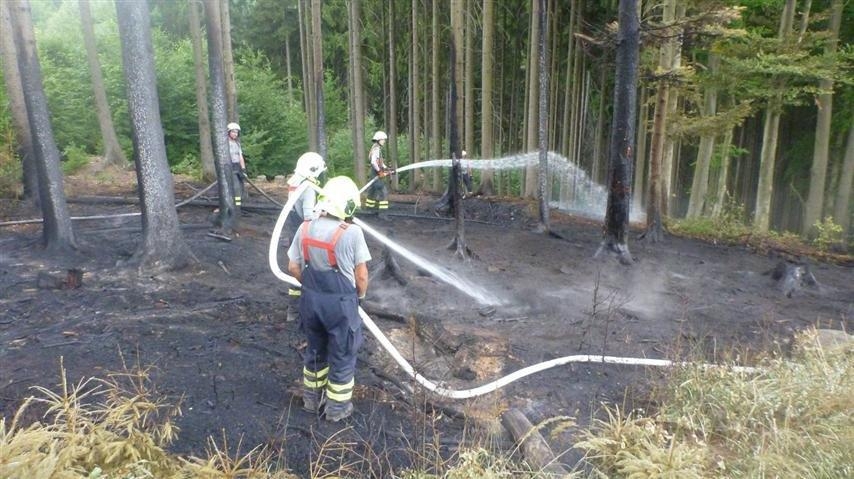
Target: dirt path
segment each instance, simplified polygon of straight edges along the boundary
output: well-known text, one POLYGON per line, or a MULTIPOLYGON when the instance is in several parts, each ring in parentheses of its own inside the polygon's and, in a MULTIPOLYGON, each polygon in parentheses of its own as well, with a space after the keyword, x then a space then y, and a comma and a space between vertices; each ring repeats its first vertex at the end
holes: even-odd
MULTIPOLYGON (((233 446, 241 438, 245 449, 264 442, 282 453, 283 463, 302 475, 321 470, 316 451, 332 447, 325 441, 354 443, 351 453, 366 458, 353 467, 363 476, 383 477, 391 467, 419 462, 437 450, 447 457, 461 441, 478 441, 509 448, 512 442, 498 424, 499 414, 511 406, 523 410, 533 422, 565 414, 585 425, 604 401, 629 404, 661 374, 644 368, 579 364, 560 367, 521 380, 495 393, 471 401, 428 401, 370 337, 362 349, 356 375, 356 413, 346 425, 330 425, 298 409, 302 340, 296 325, 285 321, 285 286, 267 269, 267 244, 278 212, 257 210, 242 217, 238 236, 228 243, 205 235, 211 207, 188 206, 179 210, 185 234, 201 264, 182 272, 146 278, 114 265, 134 252, 139 240, 139 218, 76 223, 84 259, 43 258, 38 225, 2 228, 0 238, 0 411, 9 418, 33 385, 57 385, 61 356, 72 380, 120 370, 122 361, 151 368, 157 390, 182 404, 181 437, 173 448, 182 453, 202 454, 208 437, 227 437, 233 446), (70 266, 84 271, 82 287, 75 289, 39 289, 39 273, 61 277, 70 266)), ((555 214, 553 227, 564 239, 533 233, 525 204, 470 198, 466 236, 478 258, 462 264, 445 248, 452 237, 452 223, 425 209, 431 198, 397 197, 390 221, 363 215, 363 220, 413 251, 500 297, 505 302, 490 309, 398 257, 406 285, 384 275, 375 263, 366 309, 379 313, 375 319, 422 374, 454 387, 470 388, 541 361, 578 353, 659 358, 701 358, 710 362, 736 359, 743 362, 772 347, 784 350, 793 332, 814 325, 851 331, 854 314, 854 268, 824 264, 811 265, 819 287, 802 289, 787 298, 767 273, 780 259, 756 255, 740 247, 726 247, 675 238, 654 247, 630 244, 638 263, 627 269, 608 259, 592 259, 600 238, 600 225, 555 214), (421 322, 401 323, 412 316, 421 322)), ((72 215, 132 211, 130 206, 71 203, 72 215)), ((566 451, 573 442, 573 428, 548 437, 556 451, 566 451)), ((1 210, 16 219, 33 216, 7 202, 1 210)), ((382 244, 368 241, 377 264, 382 255, 382 244)), ((577 458, 569 453, 562 459, 571 465, 577 458)))

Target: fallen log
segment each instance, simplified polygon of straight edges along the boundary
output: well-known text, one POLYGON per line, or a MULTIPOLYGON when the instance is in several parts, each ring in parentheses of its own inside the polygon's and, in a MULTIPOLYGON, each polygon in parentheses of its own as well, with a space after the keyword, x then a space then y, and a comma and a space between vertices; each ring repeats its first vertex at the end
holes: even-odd
POLYGON ((556 457, 547 443, 540 433, 519 409, 510 409, 502 415, 502 422, 514 438, 528 463, 537 471, 544 474, 548 477, 566 477, 570 474, 563 465, 558 462, 556 457))

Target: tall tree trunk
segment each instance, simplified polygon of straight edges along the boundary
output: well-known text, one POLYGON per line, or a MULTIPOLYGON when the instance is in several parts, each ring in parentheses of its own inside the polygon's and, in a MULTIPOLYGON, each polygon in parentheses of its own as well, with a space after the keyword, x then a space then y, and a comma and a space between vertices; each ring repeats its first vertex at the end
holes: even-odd
POLYGON ((474 21, 474 4, 475 0, 466 0, 464 7, 465 17, 464 27, 465 29, 464 61, 465 65, 464 76, 464 134, 463 149, 467 150, 469 156, 473 155, 475 150, 474 127, 475 120, 474 97, 474 48, 473 44, 475 24, 474 21))
POLYGON ((570 113, 572 106, 572 87, 573 69, 575 50, 574 46, 576 41, 574 36, 576 32, 576 19, 578 16, 578 0, 570 0, 570 18, 568 24, 569 31, 568 36, 566 67, 564 90, 564 100, 562 120, 561 125, 560 146, 561 150, 566 158, 570 156, 569 134, 570 130, 570 113))
MULTIPOLYGON (((715 141, 715 133, 705 133, 701 135, 692 183, 687 214, 687 218, 696 218, 702 216, 708 190, 709 174, 715 141)), ((712 118, 716 115, 717 105, 717 87, 711 86, 705 90, 702 113, 704 117, 712 118)), ((716 74, 721 60, 718 55, 710 53, 709 60, 709 69, 712 75, 716 74)))
POLYGON ((711 212, 712 216, 716 218, 720 216, 729 195, 728 186, 728 179, 731 160, 730 155, 731 146, 733 138, 733 130, 729 129, 725 134, 720 147, 721 155, 721 166, 718 174, 715 201, 711 212))
POLYGON ((313 75, 315 83, 315 100, 316 108, 318 153, 325 158, 327 157, 327 142, 325 128, 324 81, 325 83, 322 50, 321 11, 322 4, 320 0, 311 0, 312 44, 313 75))
POLYGON ((142 213, 143 240, 134 258, 139 264, 140 271, 166 271, 184 267, 191 261, 192 255, 182 235, 174 202, 173 182, 167 159, 159 107, 148 4, 142 1, 128 2, 119 1, 116 5, 119 32, 121 43, 135 161, 142 213))
MULTIPOLYGON (((537 88, 539 80, 538 74, 537 45, 539 34, 539 17, 540 5, 539 1, 532 1, 531 24, 528 53, 528 78, 526 125, 525 151, 534 151, 537 143, 537 124, 539 116, 537 112, 538 100, 538 93, 537 88)), ((525 170, 525 182, 523 190, 523 197, 532 199, 536 196, 538 180, 538 166, 532 162, 525 170)))
POLYGON ((459 98, 463 83, 462 61, 463 51, 463 0, 451 0, 451 64, 451 77, 449 110, 451 114, 449 124, 450 157, 455 159, 449 180, 449 195, 455 218, 455 238, 449 246, 457 256, 464 259, 468 259, 468 252, 465 240, 464 206, 461 197, 461 166, 460 161, 462 148, 460 142, 461 136, 463 107, 459 98))
POLYGON ((854 122, 848 129, 848 136, 843 165, 839 180, 839 184, 835 201, 834 216, 835 220, 842 228, 844 237, 847 238, 850 232, 851 224, 851 212, 850 208, 852 197, 852 183, 854 183, 854 122))
POLYGON ((128 162, 118 140, 113 123, 111 112, 107 99, 101 67, 98 56, 90 9, 89 0, 78 0, 83 36, 91 78, 97 116, 100 128, 104 149, 104 163, 123 166, 128 162))
POLYGON ((639 18, 635 0, 619 0, 619 23, 614 94, 614 109, 609 157, 608 180, 609 187, 604 229, 604 238, 599 250, 606 250, 616 254, 621 264, 628 265, 633 263, 628 247, 628 229, 631 194, 632 169, 634 154, 638 68, 640 35, 639 18))
POLYGON ((644 236, 651 242, 657 242, 662 240, 664 236, 664 230, 662 220, 664 199, 661 182, 662 172, 662 151, 664 140, 664 130, 667 117, 667 102, 669 87, 667 81, 659 81, 657 88, 649 155, 650 166, 649 189, 649 197, 647 203, 647 229, 644 236))
MULTIPOLYGON (((818 108, 813 157, 810 174, 810 182, 809 191, 804 213, 804 219, 802 225, 802 231, 805 235, 810 232, 814 224, 822 219, 825 196, 825 187, 831 129, 833 98, 833 81, 829 79, 823 79, 819 81, 819 86, 822 91, 818 98, 818 108)), ((833 0, 831 7, 831 14, 828 40, 825 49, 825 54, 830 57, 836 53, 842 14, 843 0, 833 0)))
POLYGON ((54 139, 35 41, 29 0, 11 0, 10 5, 10 16, 13 27, 14 43, 17 48, 18 67, 28 115, 28 122, 32 136, 38 180, 38 188, 41 208, 44 219, 43 224, 43 239, 46 250, 61 254, 77 248, 76 241, 64 192, 59 152, 54 139))
POLYGON ((239 122, 239 113, 237 103, 237 91, 235 77, 235 71, 232 44, 230 13, 230 0, 221 0, 222 39, 223 61, 227 98, 227 116, 230 121, 239 122))
MULTIPOLYGON (((397 126, 398 106, 398 94, 396 52, 396 26, 394 6, 394 2, 388 2, 389 6, 388 32, 389 64, 389 78, 388 82, 389 94, 389 113, 387 121, 388 134, 389 138, 387 142, 388 155, 394 165, 398 165, 398 147, 397 140, 398 130, 397 126)), ((399 186, 399 178, 397 174, 392 177, 392 186, 396 191, 399 186)))
POLYGON ((39 198, 38 175, 32 137, 30 129, 27 109, 18 62, 10 10, 10 2, 0 2, 0 57, 2 61, 4 81, 11 114, 12 123, 16 138, 16 151, 22 165, 23 198, 38 206, 39 198))
POLYGON ((297 0, 300 32, 300 48, 302 60, 302 79, 304 106, 306 114, 309 149, 312 151, 318 151, 317 124, 317 119, 315 105, 315 89, 316 81, 313 74, 313 68, 311 40, 311 25, 309 9, 307 5, 308 0, 297 0))
MULTIPOLYGON (((665 23, 673 26, 669 29, 670 37, 667 42, 666 53, 662 61, 667 64, 666 70, 672 72, 680 68, 681 64, 682 34, 681 22, 686 8, 675 0, 667 0, 665 4, 665 23)), ((662 151, 662 193, 664 200, 662 204, 663 213, 669 217, 674 199, 675 163, 678 158, 675 154, 676 150, 675 140, 670 134, 670 124, 665 122, 664 141, 662 151)), ((673 119, 677 118, 677 114, 679 102, 679 89, 672 85, 668 91, 667 107, 668 111, 668 118, 673 119)))
POLYGON ((210 77, 209 102, 212 119, 212 126, 215 133, 212 137, 218 183, 219 205, 219 214, 213 223, 220 228, 225 235, 230 235, 237 224, 239 211, 237 211, 234 199, 235 187, 231 170, 227 132, 226 90, 222 56, 220 5, 219 0, 204 0, 208 48, 209 79, 210 77))
POLYGON ((542 232, 548 232, 550 228, 549 213, 549 196, 548 181, 549 171, 548 167, 549 109, 548 57, 547 44, 548 33, 547 28, 548 0, 537 0, 539 4, 537 21, 538 25, 537 53, 538 65, 538 110, 539 114, 538 125, 538 145, 539 153, 537 187, 537 195, 539 207, 539 222, 538 229, 542 232))
MULTIPOLYGON (((431 75, 432 79, 431 86, 431 143, 433 146, 433 158, 441 158, 442 152, 440 126, 440 112, 439 87, 441 82, 439 64, 439 51, 440 39, 438 23, 438 6, 441 0, 432 0, 431 25, 431 53, 432 57, 431 64, 431 75)), ((433 168, 431 187, 432 191, 439 191, 441 183, 441 169, 437 168, 433 168)))
MULTIPOLYGON (((493 56, 494 38, 494 0, 483 0, 483 20, 481 74, 481 157, 491 159, 494 153, 493 118, 493 76, 494 60, 493 56)), ((480 193, 484 195, 490 195, 494 194, 493 185, 494 172, 490 170, 482 170, 481 175, 480 193)))
MULTIPOLYGON (((284 47, 286 68, 286 79, 289 105, 293 103, 294 96, 293 85, 293 81, 292 64, 290 44, 290 35, 288 31, 285 35, 284 47)), ((286 12, 287 12, 287 9, 282 9, 286 12)))
POLYGON ((211 134, 210 119, 207 100, 207 78, 205 74, 201 33, 199 24, 200 20, 199 12, 200 4, 194 0, 189 0, 188 5, 190 29, 195 71, 196 99, 198 107, 198 119, 200 154, 203 178, 207 181, 213 180, 216 176, 216 171, 211 140, 211 134))
MULTIPOLYGON (((420 161, 419 154, 420 143, 419 139, 420 121, 420 106, 417 93, 418 87, 420 82, 419 77, 419 71, 420 67, 418 45, 418 23, 417 8, 418 4, 417 0, 412 0, 410 15, 411 20, 410 67, 409 112, 410 154, 410 163, 416 163, 420 161)), ((412 193, 416 191, 419 175, 418 170, 412 170, 409 186, 409 192, 412 193)))
MULTIPOLYGON (((754 214, 754 227, 760 232, 767 232, 770 227, 771 214, 770 214, 773 195, 773 184, 775 171, 779 126, 782 107, 782 93, 778 93, 770 100, 765 112, 762 145, 760 156, 760 169, 754 214)), ((796 0, 787 0, 781 19, 780 28, 778 34, 780 39, 785 42, 791 32, 795 12, 796 0)))
POLYGON ((633 200, 632 209, 638 211, 642 210, 644 194, 646 189, 645 184, 648 169, 647 164, 647 154, 646 150, 647 140, 648 122, 649 108, 647 100, 647 89, 643 88, 640 93, 637 133, 637 146, 635 154, 635 165, 633 169, 634 180, 633 181, 633 200))
POLYGON ((353 143, 354 159, 355 163, 354 168, 359 184, 364 184, 366 180, 365 168, 366 158, 366 153, 364 148, 365 130, 364 120, 365 116, 365 106, 363 79, 362 75, 360 13, 360 0, 349 0, 350 48, 350 56, 352 63, 352 76, 351 80, 353 93, 352 105, 354 120, 353 128, 355 137, 353 143))

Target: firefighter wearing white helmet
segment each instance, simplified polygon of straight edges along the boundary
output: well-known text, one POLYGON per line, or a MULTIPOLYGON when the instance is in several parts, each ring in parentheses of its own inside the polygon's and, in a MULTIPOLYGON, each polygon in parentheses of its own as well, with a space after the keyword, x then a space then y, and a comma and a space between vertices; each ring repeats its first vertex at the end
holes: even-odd
POLYGON ((236 123, 232 122, 227 124, 229 154, 231 171, 233 176, 234 190, 234 198, 235 206, 241 207, 245 192, 244 183, 246 176, 246 165, 239 138, 240 130, 240 126, 236 123))
MULTIPOLYGON (((314 185, 320 185, 320 175, 324 173, 327 168, 323 157, 315 152, 306 152, 298 158, 294 171, 288 181, 289 195, 294 193, 302 183, 308 182, 314 185)), ((309 184, 300 194, 296 200, 291 211, 286 220, 285 229, 286 233, 285 237, 292 237, 304 221, 314 219, 317 193, 315 189, 309 184)), ((288 307, 286 319, 288 323, 292 321, 299 322, 299 304, 301 292, 299 288, 293 286, 288 288, 288 307)))
POLYGON ((359 189, 350 178, 339 176, 328 181, 318 199, 316 218, 303 224, 295 235, 288 252, 288 271, 303 284, 300 304, 301 328, 306 335, 308 345, 303 358, 303 409, 316 414, 323 412, 327 421, 337 422, 349 416, 353 412, 352 398, 357 353, 363 341, 361 320, 358 313, 359 300, 365 296, 368 285, 367 263, 371 258, 361 227, 346 222, 359 206, 359 189))
POLYGON ((369 152, 369 157, 371 168, 371 178, 373 182, 366 193, 366 199, 365 204, 366 208, 374 210, 383 217, 389 207, 388 192, 388 187, 382 179, 391 174, 394 174, 394 170, 388 168, 384 161, 382 148, 388 138, 385 132, 381 131, 377 131, 373 136, 372 141, 373 143, 369 152), (374 177, 379 177, 375 181, 374 177))

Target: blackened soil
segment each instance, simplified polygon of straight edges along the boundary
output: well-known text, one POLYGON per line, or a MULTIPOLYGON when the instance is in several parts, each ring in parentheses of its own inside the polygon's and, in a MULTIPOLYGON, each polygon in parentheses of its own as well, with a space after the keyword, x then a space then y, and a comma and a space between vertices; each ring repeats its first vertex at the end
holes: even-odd
MULTIPOLYGON (((438 454, 448 458, 460 444, 477 443, 509 451, 513 441, 500 425, 500 414, 511 407, 523 410, 534 423, 556 416, 571 416, 583 427, 606 402, 646 408, 646 396, 663 371, 630 366, 574 364, 535 374, 476 400, 450 401, 429 397, 396 366, 374 338, 368 337, 359 357, 354 417, 334 425, 300 410, 301 352, 303 341, 296 324, 286 321, 286 286, 269 271, 267 253, 278 210, 255 193, 231 242, 207 236, 213 206, 186 206, 179 210, 184 236, 200 263, 175 273, 148 275, 118 264, 135 253, 141 239, 139 217, 74 222, 81 251, 77 256, 51 257, 42 250, 39 224, 0 228, 0 412, 9 419, 35 384, 55 388, 60 379, 60 357, 72 382, 138 365, 149 369, 158 393, 181 405, 180 434, 172 449, 184 454, 204 455, 209 436, 246 450, 263 443, 280 455, 281 463, 303 477, 343 467, 355 476, 386 477, 408 464, 428 468, 438 454), (84 271, 80 288, 54 289, 60 286, 70 268, 84 271), (351 463, 338 457, 339 450, 348 450, 351 463)), ((479 197, 466 199, 465 241, 473 257, 462 261, 448 246, 454 236, 454 222, 431 210, 435 197, 396 196, 388 219, 363 214, 360 218, 406 248, 502 301, 490 306, 436 278, 399 255, 400 277, 390 275, 382 262, 384 246, 371 237, 371 285, 365 308, 422 375, 459 389, 475 387, 534 363, 575 354, 750 362, 767 351, 785 351, 793 333, 813 325, 851 331, 854 314, 854 267, 828 264, 810 265, 819 286, 801 288, 787 298, 769 274, 782 257, 757 254, 739 246, 721 246, 673 237, 660 244, 629 243, 637 263, 628 268, 609 257, 593 258, 602 238, 600 222, 552 214, 552 235, 536 233, 531 204, 479 197)), ((74 216, 134 211, 134 205, 70 202, 74 216)), ((558 454, 571 448, 577 428, 545 435, 558 454)), ((37 218, 33 210, 4 199, 3 219, 37 218)), ((284 203, 283 187, 259 185, 284 203)), ((571 467, 579 457, 571 450, 561 458, 571 467)), ((134 192, 118 189, 101 194, 132 197, 134 192)), ((179 182, 179 196, 188 197, 193 190, 179 182)), ((69 186, 71 197, 83 195, 69 186)))

